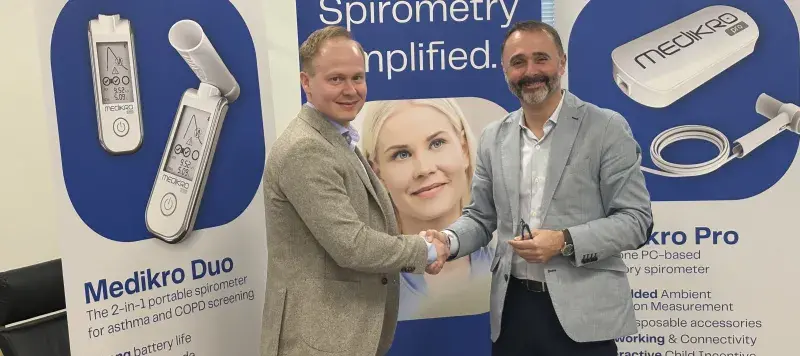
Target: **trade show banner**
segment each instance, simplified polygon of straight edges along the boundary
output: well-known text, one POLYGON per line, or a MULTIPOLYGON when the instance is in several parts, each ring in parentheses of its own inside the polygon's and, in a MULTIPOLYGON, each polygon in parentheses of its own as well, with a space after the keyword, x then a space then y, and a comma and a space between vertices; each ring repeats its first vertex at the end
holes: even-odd
POLYGON ((788 263, 800 244, 793 236, 797 200, 800 196, 800 172, 795 161, 798 150, 800 87, 800 43, 796 16, 800 2, 777 0, 676 0, 670 1, 594 0, 576 8, 563 7, 576 17, 574 23, 556 24, 561 31, 571 28, 569 43, 569 89, 582 99, 623 114, 642 148, 642 166, 653 203, 655 226, 645 248, 625 253, 640 333, 617 340, 621 349, 632 355, 708 356, 715 355, 789 355, 795 347, 793 331, 797 315, 794 297, 800 290, 794 283, 796 272, 788 263))
MULTIPOLYGON (((790 261, 800 243, 791 238, 800 171, 791 165, 797 155, 800 93, 800 45, 796 16, 800 3, 780 0, 671 0, 649 1, 626 0, 488 1, 445 0, 348 0, 294 1, 291 10, 275 1, 270 39, 277 47, 273 57, 297 70, 297 47, 313 31, 331 24, 345 26, 364 46, 367 63, 368 103, 354 123, 362 135, 360 146, 392 194, 403 233, 417 233, 421 228, 442 228, 454 220, 468 199, 474 161, 475 139, 487 124, 520 107, 504 79, 500 49, 503 37, 513 23, 531 19, 547 22, 559 29, 569 59, 563 86, 584 100, 620 113, 627 119, 642 150, 642 167, 653 202, 655 228, 644 248, 624 253, 631 285, 639 323, 639 333, 617 340, 621 355, 653 356, 782 355, 793 348, 792 331, 796 314, 789 297, 797 293, 790 261), (450 187, 423 205, 407 192, 415 192, 414 171, 398 159, 425 155, 450 187), (380 149, 402 144, 409 149, 388 154, 380 149), (443 133, 435 141, 427 138, 431 132, 443 133), (296 16, 296 24, 285 19, 296 16)), ((401 281, 401 316, 391 355, 489 355, 491 347, 488 316, 489 266, 497 241, 450 266, 438 276, 404 275, 401 281)), ((275 109, 293 116, 304 99, 299 90, 275 109)), ((298 86, 296 76, 286 76, 285 86, 298 86)))
POLYGON ((142 0, 136 1, 72 0, 37 2, 42 70, 46 91, 55 172, 55 186, 71 350, 73 355, 258 355, 266 273, 266 233, 261 182, 267 149, 275 134, 262 2, 209 0, 142 0))

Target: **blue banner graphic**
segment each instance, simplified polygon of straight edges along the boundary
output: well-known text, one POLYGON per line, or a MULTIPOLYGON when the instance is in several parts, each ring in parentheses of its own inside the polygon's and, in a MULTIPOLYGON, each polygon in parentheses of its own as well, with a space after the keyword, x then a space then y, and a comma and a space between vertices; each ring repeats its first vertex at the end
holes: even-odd
POLYGON ((241 95, 230 107, 222 129, 195 226, 196 230, 223 225, 232 221, 244 211, 256 194, 264 169, 265 151, 258 73, 255 51, 249 30, 236 8, 228 1, 199 1, 185 0, 157 1, 120 1, 74 0, 67 3, 59 15, 51 38, 51 63, 64 179, 74 210, 91 229, 110 240, 126 242, 139 241, 150 237, 145 222, 145 209, 158 172, 160 162, 183 92, 190 88, 198 88, 199 78, 170 44, 168 34, 171 26, 180 20, 191 19, 199 23, 241 88, 241 95), (101 15, 119 14, 131 22, 138 73, 143 135, 142 147, 132 154, 114 156, 105 151, 99 142, 88 35, 89 21, 101 15))

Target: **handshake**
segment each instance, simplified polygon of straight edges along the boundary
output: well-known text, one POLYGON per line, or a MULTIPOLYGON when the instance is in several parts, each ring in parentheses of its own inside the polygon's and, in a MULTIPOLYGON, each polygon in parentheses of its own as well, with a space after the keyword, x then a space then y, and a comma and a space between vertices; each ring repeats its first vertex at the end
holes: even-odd
POLYGON ((435 247, 437 256, 435 261, 430 264, 426 267, 426 273, 434 275, 438 274, 443 268, 447 259, 450 255, 450 239, 443 233, 436 230, 426 230, 420 232, 419 235, 424 238, 427 242, 432 243, 435 247))
MULTIPOLYGON (((542 264, 546 263, 555 256, 560 255, 569 256, 565 253, 567 245, 566 238, 564 231, 550 230, 541 230, 537 229, 532 231, 530 229, 526 235, 516 237, 507 241, 508 245, 513 248, 514 253, 529 263, 535 263, 542 264)), ((423 237, 426 241, 433 244, 436 249, 436 260, 429 264, 426 268, 426 273, 434 275, 440 273, 450 255, 450 239, 443 232, 435 230, 420 231, 419 236, 423 237)))

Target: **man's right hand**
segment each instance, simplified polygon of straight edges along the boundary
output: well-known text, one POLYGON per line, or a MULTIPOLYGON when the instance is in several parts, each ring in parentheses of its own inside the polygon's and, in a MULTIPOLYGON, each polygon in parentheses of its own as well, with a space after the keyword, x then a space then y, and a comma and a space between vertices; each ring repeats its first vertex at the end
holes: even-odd
POLYGON ((449 240, 446 235, 436 230, 427 230, 420 233, 427 241, 433 243, 437 252, 437 259, 426 268, 426 272, 433 275, 438 274, 443 268, 450 254, 449 245, 449 240))
POLYGON ((436 230, 426 230, 419 233, 422 235, 428 238, 438 240, 443 243, 449 246, 449 238, 443 232, 436 230))

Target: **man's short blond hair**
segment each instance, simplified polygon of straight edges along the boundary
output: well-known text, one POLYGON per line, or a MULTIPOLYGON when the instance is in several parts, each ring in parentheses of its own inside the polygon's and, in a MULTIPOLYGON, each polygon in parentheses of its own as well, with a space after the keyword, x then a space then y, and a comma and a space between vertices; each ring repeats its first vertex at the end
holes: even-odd
POLYGON ((354 39, 350 31, 341 26, 335 25, 330 25, 315 31, 301 44, 299 51, 300 59, 300 70, 309 74, 310 75, 314 75, 313 70, 312 61, 318 54, 323 45, 329 40, 342 38, 354 41, 363 55, 363 48, 359 42, 354 40, 354 39))

